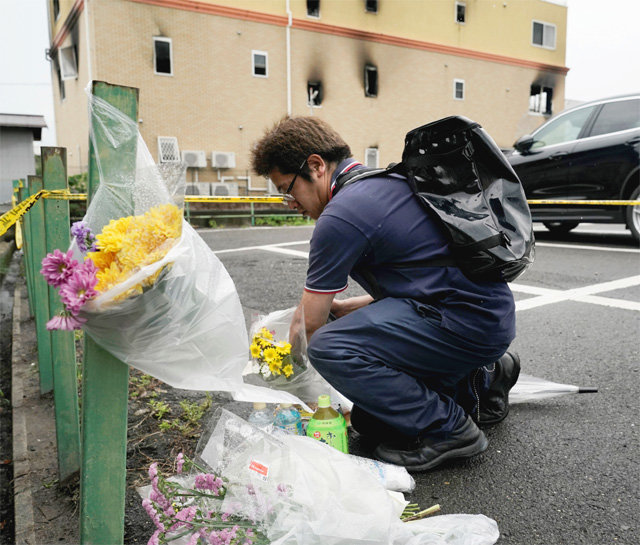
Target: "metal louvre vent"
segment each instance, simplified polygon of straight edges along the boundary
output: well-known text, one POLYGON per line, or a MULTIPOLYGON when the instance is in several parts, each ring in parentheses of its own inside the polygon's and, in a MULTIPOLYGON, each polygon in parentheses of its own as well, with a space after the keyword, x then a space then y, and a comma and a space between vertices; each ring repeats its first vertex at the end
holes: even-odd
POLYGON ((177 163, 181 162, 180 151, 179 153, 178 142, 176 137, 158 137, 158 158, 160 163, 177 163))
POLYGON ((372 168, 378 168, 379 164, 379 152, 378 148, 365 148, 365 166, 372 168))

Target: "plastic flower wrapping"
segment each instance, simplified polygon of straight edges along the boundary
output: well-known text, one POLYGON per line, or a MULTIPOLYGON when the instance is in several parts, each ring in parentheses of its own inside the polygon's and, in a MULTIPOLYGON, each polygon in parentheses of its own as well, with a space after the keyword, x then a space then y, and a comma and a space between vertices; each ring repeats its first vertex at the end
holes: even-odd
POLYGON ((183 218, 186 165, 179 163, 156 165, 139 133, 137 123, 104 100, 89 94, 91 138, 95 154, 99 183, 84 218, 71 227, 72 243, 68 250, 56 250, 44 259, 41 272, 49 283, 57 289, 65 310, 48 322, 49 329, 84 329, 94 342, 120 360, 175 387, 196 390, 236 392, 243 389, 242 371, 247 362, 248 340, 243 311, 233 282, 225 268, 209 247, 183 218))

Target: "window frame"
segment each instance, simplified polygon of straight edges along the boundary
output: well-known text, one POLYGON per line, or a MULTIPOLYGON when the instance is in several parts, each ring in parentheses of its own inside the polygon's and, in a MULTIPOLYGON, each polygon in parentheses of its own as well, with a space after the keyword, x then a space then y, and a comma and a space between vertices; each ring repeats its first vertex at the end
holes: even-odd
POLYGON ((366 149, 365 147, 364 161, 364 165, 370 168, 379 168, 379 160, 380 156, 379 149, 378 147, 367 147, 366 149), (375 156, 376 158, 375 165, 373 166, 367 164, 367 155, 370 150, 375 150, 376 154, 375 156))
POLYGON ((309 18, 316 19, 320 19, 321 13, 321 9, 320 0, 317 0, 318 4, 317 15, 313 15, 309 13, 309 7, 308 2, 305 2, 305 6, 306 16, 309 18))
POLYGON ((174 66, 173 51, 172 38, 161 36, 153 36, 153 61, 154 75, 173 77, 174 75, 174 66), (170 72, 158 72, 157 69, 156 44, 156 42, 165 42, 169 44, 169 52, 170 72))
POLYGON ((454 4, 454 21, 456 24, 465 25, 466 23, 466 2, 457 0, 454 4), (464 8, 464 20, 459 22, 458 17, 458 8, 459 6, 464 8))
POLYGON ((365 97, 372 98, 377 98, 379 91, 379 84, 378 69, 375 65, 367 63, 364 67, 364 87, 365 97), (375 71, 376 82, 375 85, 375 93, 371 93, 368 89, 368 72, 372 72, 370 71, 375 71))
POLYGON ((458 78, 454 78, 453 83, 453 99, 458 101, 462 101, 465 100, 466 89, 465 80, 463 79, 458 78), (462 83, 462 95, 461 97, 457 97, 457 89, 456 87, 458 83, 462 83))
POLYGON ((624 129, 620 129, 613 131, 595 134, 593 132, 600 118, 606 111, 607 106, 617 103, 630 101, 634 101, 638 102, 640 108, 640 96, 631 96, 629 97, 623 97, 613 100, 608 100, 600 104, 598 109, 590 123, 585 138, 594 138, 605 137, 614 134, 630 131, 637 131, 640 127, 632 127, 624 129))
POLYGON ((253 77, 264 78, 268 78, 269 73, 268 66, 268 52, 259 50, 252 50, 251 54, 252 64, 252 73, 253 77), (265 74, 256 74, 256 66, 255 59, 256 55, 260 55, 264 56, 265 60, 265 74))
POLYGON ((557 46, 557 25, 547 22, 539 20, 533 19, 531 27, 531 46, 543 48, 549 50, 556 50, 557 46), (553 27, 554 33, 553 46, 544 45, 545 39, 545 27, 553 27), (539 24, 543 26, 542 40, 542 44, 538 44, 534 42, 534 28, 535 24, 539 24))
POLYGON ((545 86, 541 84, 530 84, 529 107, 528 112, 530 115, 553 116, 553 94, 554 88, 552 87, 545 86), (531 102, 532 97, 541 96, 540 100, 537 102, 540 107, 542 104, 542 98, 544 94, 546 104, 545 105, 544 112, 541 108, 537 109, 531 109, 531 102), (538 87, 539 91, 536 95, 530 93, 533 87, 538 87), (550 91, 550 98, 548 97, 549 93, 546 91, 550 91), (547 104, 549 107, 548 111, 546 108, 547 104))
POLYGON ((377 14, 379 11, 379 2, 378 0, 374 0, 375 2, 375 9, 368 9, 368 1, 364 0, 364 3, 365 13, 377 14))

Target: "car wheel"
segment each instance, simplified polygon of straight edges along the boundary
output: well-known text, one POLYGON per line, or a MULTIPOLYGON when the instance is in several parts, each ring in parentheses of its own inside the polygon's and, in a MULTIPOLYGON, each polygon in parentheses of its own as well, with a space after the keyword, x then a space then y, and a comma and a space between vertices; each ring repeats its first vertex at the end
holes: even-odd
MULTIPOLYGON (((640 204, 635 206, 627 206, 626 214, 626 218, 627 226, 630 230, 633 236, 636 241, 640 241, 640 204)), ((630 200, 640 200, 640 186, 630 195, 630 200)))
POLYGON ((543 222, 543 224, 550 232, 558 234, 564 234, 569 232, 578 226, 580 222, 574 221, 558 221, 554 222, 543 222))

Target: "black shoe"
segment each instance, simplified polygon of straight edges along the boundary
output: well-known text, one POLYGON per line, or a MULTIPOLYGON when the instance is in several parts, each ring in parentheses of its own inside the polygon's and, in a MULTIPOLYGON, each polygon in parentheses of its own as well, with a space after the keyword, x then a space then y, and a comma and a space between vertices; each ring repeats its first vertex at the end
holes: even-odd
POLYGON ((388 441, 407 440, 409 438, 400 432, 364 410, 358 406, 354 405, 351 412, 351 426, 357 433, 372 441, 379 443, 388 441))
POLYGON ((374 451, 374 455, 377 459, 392 464, 403 466, 408 470, 416 472, 429 470, 451 459, 460 459, 472 457, 486 450, 488 446, 488 441, 484 434, 476 425, 471 418, 467 416, 463 423, 449 434, 426 435, 419 439, 414 439, 412 444, 403 443, 382 443, 374 451))
POLYGON ((477 423, 481 426, 495 425, 505 419, 509 412, 509 391, 514 386, 518 379, 520 371, 520 361, 519 357, 516 353, 506 352, 499 360, 494 363, 494 370, 492 373, 492 381, 487 391, 480 395, 478 411, 473 416, 477 423))

